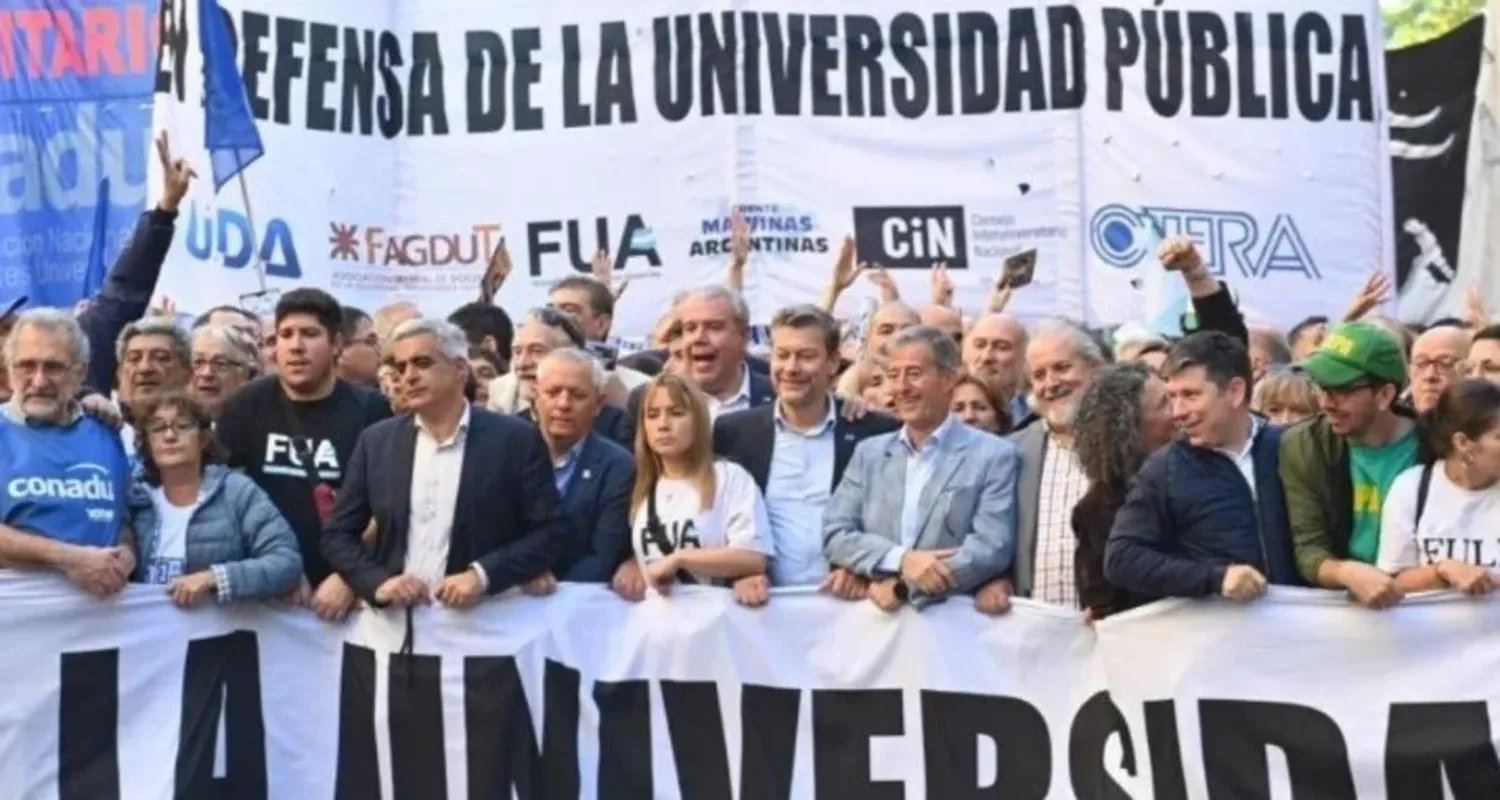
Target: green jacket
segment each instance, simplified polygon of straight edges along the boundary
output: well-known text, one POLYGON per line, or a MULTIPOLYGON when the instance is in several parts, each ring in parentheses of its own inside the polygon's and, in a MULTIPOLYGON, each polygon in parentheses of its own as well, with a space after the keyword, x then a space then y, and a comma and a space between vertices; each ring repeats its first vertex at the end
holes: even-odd
MULTIPOLYGON (((1333 432, 1322 415, 1289 427, 1282 437, 1279 468, 1284 491, 1294 552, 1299 572, 1311 585, 1318 586, 1318 569, 1329 558, 1346 559, 1353 530, 1353 485, 1346 438, 1333 432)), ((1426 463, 1432 459, 1419 422, 1418 439, 1418 463, 1426 463)), ((1398 407, 1396 413, 1409 417, 1414 416, 1410 410, 1398 407)))

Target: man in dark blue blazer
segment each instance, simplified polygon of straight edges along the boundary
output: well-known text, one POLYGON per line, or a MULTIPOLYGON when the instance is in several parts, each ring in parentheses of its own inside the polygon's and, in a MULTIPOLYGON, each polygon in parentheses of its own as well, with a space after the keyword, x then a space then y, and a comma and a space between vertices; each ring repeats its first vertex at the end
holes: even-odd
POLYGON ((634 459, 628 451, 599 434, 595 418, 601 409, 609 408, 605 396, 606 375, 599 360, 582 349, 566 348, 552 351, 538 364, 534 402, 540 427, 554 471, 554 483, 562 498, 561 510, 568 523, 569 537, 554 570, 522 586, 530 594, 547 594, 555 588, 557 576, 575 582, 610 582, 618 566, 629 557, 629 506, 635 475, 634 459))
POLYGON ((550 570, 568 542, 546 445, 535 429, 521 420, 471 407, 462 392, 467 375, 467 342, 461 329, 442 321, 418 319, 403 323, 392 335, 392 360, 402 376, 403 394, 412 413, 371 426, 362 433, 345 474, 337 502, 320 542, 325 558, 359 595, 374 606, 409 606, 434 600, 451 607, 468 608, 486 596, 529 581, 550 570), (362 546, 361 536, 372 518, 378 523, 373 553, 362 546))
POLYGON ((714 452, 745 467, 765 495, 775 549, 769 575, 775 585, 824 585, 840 596, 858 596, 864 582, 842 569, 830 574, 823 553, 822 514, 840 480, 859 441, 899 429, 902 423, 884 414, 868 413, 853 421, 844 402, 830 393, 839 362, 840 329, 831 315, 815 306, 799 305, 780 310, 771 320, 771 373, 777 395, 774 402, 721 416, 714 425, 714 452))

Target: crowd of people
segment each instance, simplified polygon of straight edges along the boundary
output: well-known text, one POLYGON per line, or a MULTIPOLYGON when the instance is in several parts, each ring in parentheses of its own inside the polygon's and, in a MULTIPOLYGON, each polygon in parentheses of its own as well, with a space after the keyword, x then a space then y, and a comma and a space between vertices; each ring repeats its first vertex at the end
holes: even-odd
POLYGON ((192 170, 159 141, 165 184, 98 296, 75 308, 2 308, 0 566, 57 571, 89 594, 109 596, 131 582, 161 585, 177 605, 287 598, 335 621, 360 604, 399 607, 434 602, 463 609, 511 588, 547 595, 562 581, 604 583, 628 601, 684 583, 723 586, 744 606, 766 605, 773 587, 804 586, 890 611, 966 596, 982 613, 1002 614, 1016 596, 1082 610, 1090 621, 1160 598, 1217 595, 1248 602, 1272 584, 1340 589, 1365 606, 1383 609, 1421 590, 1493 591, 1500 524, 1500 333, 1475 302, 1465 317, 1417 329, 1372 314, 1390 288, 1374 277, 1340 319, 1311 318, 1286 332, 1247 324, 1190 239, 1166 239, 1158 260, 1192 295, 1191 333, 1171 338, 1132 324, 1104 332, 1061 318, 1027 325, 1004 309, 1016 288, 997 283, 974 319, 959 312, 945 268, 935 267, 928 304, 907 304, 885 272, 862 264, 846 239, 818 301, 781 309, 769 320, 769 347, 755 347, 740 285, 752 252, 746 227, 736 218, 724 283, 683 288, 640 351, 624 353, 610 339, 616 304, 628 300, 627 287, 611 285, 608 257, 551 287, 547 305, 512 315, 493 302, 511 269, 503 243, 489 263, 479 299, 437 319, 402 301, 366 314, 313 287, 285 291, 270 318, 227 304, 186 323, 149 305, 192 170), (882 302, 862 319, 836 319, 837 298, 863 276, 877 284, 882 302))

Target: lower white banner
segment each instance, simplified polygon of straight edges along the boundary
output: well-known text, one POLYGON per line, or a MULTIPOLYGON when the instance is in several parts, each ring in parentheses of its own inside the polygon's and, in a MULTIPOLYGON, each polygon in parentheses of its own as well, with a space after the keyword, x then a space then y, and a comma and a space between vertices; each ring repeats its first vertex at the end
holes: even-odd
POLYGON ((894 616, 810 594, 779 594, 761 611, 735 607, 727 592, 699 588, 629 606, 601 587, 567 586, 547 600, 507 596, 473 611, 363 612, 337 628, 300 611, 263 607, 179 611, 156 588, 136 587, 102 604, 48 578, 7 576, 0 583, 8 623, 0 631, 0 798, 745 798, 1371 798, 1500 797, 1500 770, 1489 706, 1500 698, 1500 607, 1494 602, 1421 597, 1385 614, 1366 612, 1335 596, 1279 592, 1247 608, 1215 603, 1162 603, 1089 628, 1075 614, 1022 601, 1003 619, 982 618, 964 601, 894 616))

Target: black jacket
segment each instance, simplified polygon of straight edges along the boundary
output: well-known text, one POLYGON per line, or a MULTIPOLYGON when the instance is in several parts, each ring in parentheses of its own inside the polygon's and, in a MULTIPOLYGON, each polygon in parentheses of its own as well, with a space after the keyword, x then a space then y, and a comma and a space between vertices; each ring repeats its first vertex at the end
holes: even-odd
POLYGON ((142 214, 129 241, 113 265, 101 289, 77 320, 89 341, 90 359, 85 385, 106 395, 114 388, 117 368, 116 341, 125 326, 143 317, 147 311, 173 238, 177 213, 154 208, 142 214))
MULTIPOLYGON (((447 574, 458 574, 477 561, 488 575, 488 593, 495 594, 550 570, 569 547, 567 526, 560 512, 551 459, 543 439, 533 426, 513 417, 473 407, 466 439, 461 476, 452 527, 447 574)), ((407 414, 375 424, 361 434, 345 474, 335 507, 319 542, 325 559, 372 606, 377 587, 404 569, 409 535, 410 493, 417 432, 413 415, 407 414), (379 523, 373 554, 362 546, 361 537, 372 517, 379 523)))
POLYGON ((1180 438, 1148 457, 1114 520, 1104 558, 1105 578, 1114 586, 1154 598, 1206 596, 1219 593, 1227 567, 1234 564, 1252 565, 1274 585, 1302 585, 1293 558, 1285 499, 1278 473, 1280 430, 1263 424, 1255 435, 1252 454, 1256 488, 1253 496, 1237 466, 1224 454, 1193 446, 1180 438))

